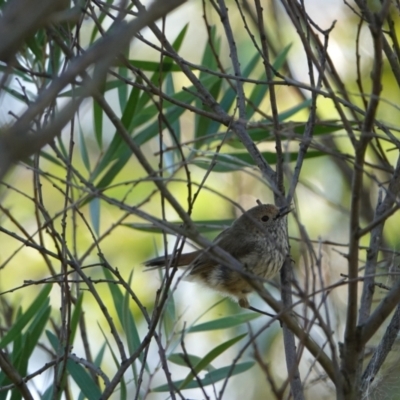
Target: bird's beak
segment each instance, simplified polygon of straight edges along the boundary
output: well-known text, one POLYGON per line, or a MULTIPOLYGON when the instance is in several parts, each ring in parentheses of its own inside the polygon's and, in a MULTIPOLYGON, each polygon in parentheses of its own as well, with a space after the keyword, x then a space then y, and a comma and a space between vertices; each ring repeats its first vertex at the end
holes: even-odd
POLYGON ((293 208, 290 208, 290 206, 284 206, 279 209, 279 218, 282 218, 283 217, 292 211, 293 211, 293 208))

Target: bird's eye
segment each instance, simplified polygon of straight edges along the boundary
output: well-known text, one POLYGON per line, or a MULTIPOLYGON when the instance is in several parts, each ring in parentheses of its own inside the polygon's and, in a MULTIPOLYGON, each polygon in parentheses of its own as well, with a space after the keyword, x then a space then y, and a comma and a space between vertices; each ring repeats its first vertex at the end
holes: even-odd
POLYGON ((269 219, 269 217, 265 215, 261 218, 263 222, 267 222, 269 219))

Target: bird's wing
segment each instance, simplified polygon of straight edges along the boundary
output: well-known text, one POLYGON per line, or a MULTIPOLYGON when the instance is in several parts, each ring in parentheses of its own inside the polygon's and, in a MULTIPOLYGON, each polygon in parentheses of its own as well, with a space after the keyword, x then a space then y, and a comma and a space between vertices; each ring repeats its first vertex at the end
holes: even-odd
MULTIPOLYGON (((214 243, 240 261, 244 256, 250 252, 252 247, 250 242, 242 240, 242 238, 237 235, 231 235, 231 227, 222 232, 215 238, 214 243)), ((190 272, 190 275, 199 274, 208 270, 215 267, 220 264, 217 260, 215 260, 209 252, 204 252, 195 262, 190 272)))

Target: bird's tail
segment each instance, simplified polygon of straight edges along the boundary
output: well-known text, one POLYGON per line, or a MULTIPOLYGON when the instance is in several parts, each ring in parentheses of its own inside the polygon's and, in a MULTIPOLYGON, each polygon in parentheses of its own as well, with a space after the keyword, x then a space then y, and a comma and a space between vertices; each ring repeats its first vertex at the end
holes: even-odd
POLYGON ((167 264, 171 267, 182 267, 186 266, 190 264, 200 255, 200 251, 193 252, 184 254, 180 254, 179 257, 173 257, 172 255, 168 255, 166 259, 164 256, 157 257, 149 260, 144 263, 144 266, 150 270, 165 267, 167 264))

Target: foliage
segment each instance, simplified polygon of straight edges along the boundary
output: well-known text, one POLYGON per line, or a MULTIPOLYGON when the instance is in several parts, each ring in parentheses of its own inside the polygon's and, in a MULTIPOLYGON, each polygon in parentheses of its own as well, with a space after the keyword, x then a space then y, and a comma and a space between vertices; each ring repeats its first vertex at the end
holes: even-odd
MULTIPOLYGON (((1 2, 2 16, 0 20, 3 108, 9 114, 0 131, 1 226, 0 303, 0 399, 71 398, 83 399, 230 398, 241 389, 249 397, 268 392, 268 398, 313 398, 313 391, 341 399, 373 398, 384 390, 389 399, 393 388, 384 377, 397 372, 396 340, 400 327, 400 282, 397 277, 400 174, 397 103, 400 80, 396 1, 341 3, 338 22, 327 21, 302 2, 252 2, 156 0, 146 9, 140 2, 87 1, 67 2, 14 0, 1 2), (210 248, 210 235, 229 225, 244 208, 254 207, 256 198, 293 206, 289 228, 294 262, 287 260, 278 279, 257 289, 259 308, 267 308, 272 317, 238 309, 230 300, 216 303, 214 298, 190 288, 182 301, 179 294, 184 284, 175 268, 144 274, 138 264, 151 255, 151 241, 178 254, 187 243, 199 249, 210 248), (349 59, 341 59, 334 49, 338 42, 349 51, 349 59), (346 41, 339 33, 345 25, 346 41)), ((212 251, 227 262, 227 255, 216 247, 212 251)))

